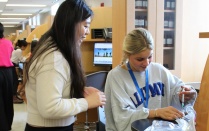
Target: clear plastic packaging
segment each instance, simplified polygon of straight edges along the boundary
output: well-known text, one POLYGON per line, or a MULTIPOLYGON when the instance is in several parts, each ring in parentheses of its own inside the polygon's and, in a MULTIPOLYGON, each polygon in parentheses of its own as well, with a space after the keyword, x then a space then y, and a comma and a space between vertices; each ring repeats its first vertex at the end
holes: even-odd
POLYGON ((184 131, 180 129, 182 128, 177 124, 172 123, 172 122, 160 120, 154 120, 151 126, 150 126, 146 129, 144 130, 147 131, 184 131))
POLYGON ((184 109, 185 115, 184 117, 176 119, 177 124, 172 123, 172 122, 161 120, 154 120, 151 126, 150 126, 146 129, 144 130, 147 131, 196 131, 195 126, 195 122, 194 122, 196 115, 196 114, 192 106, 186 106, 184 109))

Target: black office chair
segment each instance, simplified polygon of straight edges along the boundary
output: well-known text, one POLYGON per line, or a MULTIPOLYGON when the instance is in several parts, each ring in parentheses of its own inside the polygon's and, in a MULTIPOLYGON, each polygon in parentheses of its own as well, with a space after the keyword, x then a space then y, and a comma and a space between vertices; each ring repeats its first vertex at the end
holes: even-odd
MULTIPOLYGON (((86 86, 91 86, 96 88, 103 92, 104 92, 104 90, 106 79, 108 72, 109 71, 100 71, 93 73, 86 76, 86 86)), ((97 131, 105 131, 105 117, 104 108, 98 107, 98 120, 99 120, 96 125, 97 131)), ((87 130, 88 126, 88 113, 86 113, 86 125, 85 123, 86 127, 85 127, 87 130)))

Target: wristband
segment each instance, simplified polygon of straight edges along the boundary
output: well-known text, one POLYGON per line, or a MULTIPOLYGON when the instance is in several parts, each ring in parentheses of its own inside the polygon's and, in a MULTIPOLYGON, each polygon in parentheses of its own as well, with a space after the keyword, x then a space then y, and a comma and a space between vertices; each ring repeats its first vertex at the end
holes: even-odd
POLYGON ((154 113, 156 118, 157 116, 158 118, 157 110, 158 109, 153 110, 156 111, 154 113))

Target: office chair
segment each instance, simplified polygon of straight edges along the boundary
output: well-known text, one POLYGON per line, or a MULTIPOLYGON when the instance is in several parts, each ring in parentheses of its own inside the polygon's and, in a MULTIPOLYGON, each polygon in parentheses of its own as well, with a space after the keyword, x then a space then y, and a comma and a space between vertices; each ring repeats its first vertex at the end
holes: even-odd
MULTIPOLYGON (((94 87, 103 92, 104 92, 104 88, 108 71, 100 71, 93 73, 86 76, 86 86, 90 86, 94 87)), ((99 120, 96 125, 97 131, 105 131, 105 119, 104 108, 98 107, 98 116, 99 120)), ((89 129, 88 124, 88 112, 86 112, 86 116, 85 129, 89 129)))

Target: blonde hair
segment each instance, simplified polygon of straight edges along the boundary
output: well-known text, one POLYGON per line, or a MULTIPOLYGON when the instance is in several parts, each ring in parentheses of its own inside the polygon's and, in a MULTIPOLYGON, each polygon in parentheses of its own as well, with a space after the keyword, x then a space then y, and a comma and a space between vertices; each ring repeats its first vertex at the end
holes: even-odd
POLYGON ((141 52, 147 49, 153 50, 154 46, 154 43, 151 33, 147 30, 143 28, 138 28, 136 29, 135 29, 128 33, 125 38, 123 44, 123 53, 122 64, 124 64, 127 60, 130 55, 136 54, 141 52))

